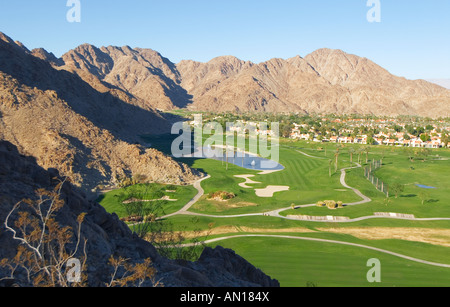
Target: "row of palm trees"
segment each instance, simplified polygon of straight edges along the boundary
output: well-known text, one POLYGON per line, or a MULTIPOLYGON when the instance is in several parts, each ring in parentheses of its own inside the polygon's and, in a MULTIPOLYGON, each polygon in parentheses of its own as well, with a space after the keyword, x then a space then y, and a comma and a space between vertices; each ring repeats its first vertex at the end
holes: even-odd
MULTIPOLYGON (((366 163, 368 163, 369 159, 369 154, 371 150, 371 146, 367 146, 356 149, 353 147, 348 148, 348 152, 350 156, 350 163, 353 163, 354 154, 358 156, 358 164, 362 163, 363 157, 364 152, 366 156, 366 163)), ((338 171, 338 167, 339 157, 341 153, 341 149, 345 146, 338 144, 334 153, 334 159, 330 159, 329 162, 329 175, 331 178, 332 174, 331 169, 334 161, 335 173, 338 171)), ((327 155, 326 151, 325 150, 325 155, 327 155)))

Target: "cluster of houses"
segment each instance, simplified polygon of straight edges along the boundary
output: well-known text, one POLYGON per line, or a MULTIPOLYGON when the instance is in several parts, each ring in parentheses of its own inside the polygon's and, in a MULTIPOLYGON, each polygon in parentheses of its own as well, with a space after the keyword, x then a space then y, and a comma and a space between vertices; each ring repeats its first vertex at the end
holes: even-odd
MULTIPOLYGON (((268 136, 277 137, 276 132, 268 129, 269 125, 267 121, 263 122, 253 122, 241 120, 236 121, 231 123, 227 123, 226 127, 222 127, 223 131, 228 134, 237 133, 241 133, 244 131, 250 133, 254 136, 268 136)), ((195 127, 200 126, 204 128, 208 127, 209 122, 204 120, 201 114, 194 114, 194 120, 190 121, 189 124, 191 127, 195 127)), ((215 120, 220 118, 218 116, 212 119, 215 120)), ((213 129, 213 126, 209 127, 213 129)))
POLYGON ((398 132, 387 134, 381 132, 372 136, 370 140, 367 135, 347 136, 353 132, 351 129, 343 129, 340 135, 335 135, 329 136, 331 132, 324 136, 312 129, 306 125, 294 124, 290 137, 294 139, 304 140, 318 142, 326 142, 348 144, 356 144, 367 145, 370 141, 369 145, 380 145, 404 147, 429 148, 441 148, 446 146, 450 149, 450 143, 446 144, 442 141, 442 134, 434 130, 430 132, 431 139, 425 141, 414 135, 408 133, 398 132), (304 132, 308 130, 308 134, 304 132))
MULTIPOLYGON (((449 124, 442 121, 436 123, 441 125, 440 129, 437 129, 437 125, 433 125, 433 130, 427 130, 427 138, 422 138, 412 134, 404 132, 397 132, 389 128, 396 125, 404 130, 406 124, 400 122, 395 119, 334 119, 322 118, 322 122, 327 122, 334 126, 338 126, 340 130, 326 131, 319 132, 306 123, 300 124, 293 123, 294 127, 289 135, 291 139, 305 140, 316 142, 326 142, 348 144, 373 145, 380 145, 404 147, 427 148, 441 148, 446 146, 450 148, 450 142, 446 144, 443 140, 443 134, 439 131, 446 131, 450 135, 450 127, 442 127, 449 124), (357 131, 365 131, 361 127, 372 129, 376 128, 379 131, 385 131, 370 136, 363 134, 354 133, 357 131)), ((241 120, 237 120, 236 122, 223 128, 225 133, 238 133, 251 130, 253 135, 271 136, 276 137, 274 131, 268 129, 267 121, 258 123, 241 120)), ((208 121, 203 119, 202 114, 194 114, 194 120, 190 122, 191 127, 202 126, 208 121)), ((214 117, 213 121, 220 119, 220 117, 214 117)))

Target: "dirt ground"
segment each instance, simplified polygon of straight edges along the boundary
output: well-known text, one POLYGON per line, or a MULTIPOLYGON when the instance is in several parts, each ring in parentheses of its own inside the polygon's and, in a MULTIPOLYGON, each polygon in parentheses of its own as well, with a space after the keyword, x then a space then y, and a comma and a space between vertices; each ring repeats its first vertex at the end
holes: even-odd
POLYGON ((404 228, 382 227, 352 228, 342 227, 344 228, 321 228, 320 231, 344 234, 348 234, 363 239, 372 240, 395 239, 420 242, 443 246, 450 247, 450 229, 439 229, 417 228, 404 228))

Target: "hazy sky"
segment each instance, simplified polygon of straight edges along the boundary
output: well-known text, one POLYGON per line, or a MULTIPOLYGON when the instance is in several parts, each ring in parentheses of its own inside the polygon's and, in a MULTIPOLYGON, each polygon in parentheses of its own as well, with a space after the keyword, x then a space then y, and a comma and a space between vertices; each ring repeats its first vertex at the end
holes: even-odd
POLYGON ((221 55, 233 55, 243 60, 250 60, 257 63, 276 57, 289 58, 298 55, 303 57, 315 50, 323 47, 341 49, 349 53, 369 58, 394 74, 412 79, 450 78, 450 0, 381 0, 381 22, 370 23, 367 19, 367 0, 234 0, 228 1, 206 0, 81 0, 81 23, 69 23, 65 17, 70 8, 66 6, 68 0, 0 0, 0 31, 14 39, 22 42, 30 49, 42 47, 58 56, 83 43, 90 43, 99 47, 111 45, 150 48, 155 50, 176 63, 183 59, 206 61, 221 55))

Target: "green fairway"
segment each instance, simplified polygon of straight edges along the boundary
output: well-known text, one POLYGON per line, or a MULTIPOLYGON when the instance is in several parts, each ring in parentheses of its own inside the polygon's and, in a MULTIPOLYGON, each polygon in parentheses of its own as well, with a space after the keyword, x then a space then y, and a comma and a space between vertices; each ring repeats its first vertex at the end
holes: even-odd
POLYGON ((329 164, 327 160, 315 159, 299 154, 296 150, 282 147, 280 151, 280 162, 286 169, 269 174, 260 175, 258 171, 249 170, 230 164, 227 169, 225 164, 219 161, 200 159, 192 161, 191 167, 201 169, 212 176, 202 184, 206 194, 220 190, 236 193, 237 197, 226 203, 219 203, 210 201, 205 197, 194 206, 191 211, 201 213, 226 215, 264 212, 296 205, 311 204, 323 199, 329 199, 346 202, 353 202, 362 200, 350 190, 342 191, 342 186, 339 181, 340 173, 336 173, 329 177, 329 164), (274 197, 266 198, 256 196, 255 189, 262 189, 272 185, 279 186, 288 186, 290 190, 276 193, 274 197), (246 180, 234 176, 246 174, 256 175, 250 179, 260 183, 250 185, 252 189, 245 189, 238 185, 246 180))
MULTIPOLYGON (((450 217, 450 163, 448 159, 450 155, 450 150, 434 150, 425 160, 417 159, 411 163, 408 151, 403 148, 376 146, 370 148, 369 161, 383 159, 383 166, 375 173, 378 178, 391 186, 396 183, 404 184, 404 191, 398 195, 397 199, 392 191, 389 198, 379 191, 365 178, 363 169, 351 169, 346 171, 346 183, 358 189, 365 195, 371 198, 372 202, 368 204, 336 210, 329 210, 322 208, 306 208, 299 210, 285 211, 283 215, 293 214, 314 215, 337 215, 353 218, 372 215, 376 212, 391 212, 416 215, 417 218, 450 217), (435 187, 437 189, 424 189, 415 185, 420 184, 435 187), (425 198, 423 205, 421 196, 425 198)), ((296 147, 309 154, 317 156, 324 156, 324 151, 316 149, 317 145, 300 142, 290 143, 290 147, 296 147)), ((348 166, 349 159, 348 148, 358 148, 358 146, 340 147, 342 168, 348 166)), ((328 144, 328 155, 330 156, 337 144, 328 144)), ((365 153, 362 163, 365 167, 365 153)))
MULTIPOLYGON (((127 213, 125 208, 126 204, 122 203, 132 196, 142 200, 151 200, 162 199, 165 197, 176 201, 171 201, 163 200, 156 202, 158 207, 155 213, 160 216, 178 211, 190 200, 195 196, 197 192, 196 189, 191 186, 179 186, 158 184, 152 183, 154 184, 140 184, 108 192, 100 196, 97 201, 110 213, 116 213, 121 218, 127 217, 127 213)), ((151 205, 151 201, 147 204, 151 205)))
POLYGON ((450 286, 450 268, 440 268, 414 262, 378 252, 356 247, 328 243, 276 238, 240 238, 222 241, 212 246, 219 245, 232 249, 273 278, 278 279, 282 287, 304 287, 310 284, 321 287, 371 287, 375 286, 390 287, 431 287, 435 286, 446 287, 450 286), (381 264, 381 283, 369 283, 366 276, 370 269, 367 265, 368 259, 377 258, 381 264))
MULTIPOLYGON (((225 235, 264 234, 290 235, 347 242, 378 248, 431 262, 450 264, 450 236, 446 230, 450 229, 450 220, 416 221, 393 219, 370 219, 349 223, 318 222, 290 220, 262 214, 278 209, 286 209, 280 215, 342 216, 353 218, 372 216, 377 212, 389 212, 413 215, 417 218, 450 218, 450 162, 450 150, 431 151, 427 157, 412 156, 411 151, 401 148, 378 146, 350 157, 351 147, 358 153, 359 146, 315 143, 282 139, 280 145, 280 163, 286 168, 281 171, 265 174, 220 161, 207 159, 177 159, 211 176, 201 184, 205 194, 188 211, 209 216, 196 216, 196 223, 192 226, 192 216, 180 215, 172 216, 166 220, 177 230, 187 232, 202 229, 211 231, 205 239, 217 238, 225 235), (381 180, 390 185, 400 182, 405 188, 397 197, 391 192, 388 198, 364 177, 364 167, 373 161, 383 159, 383 166, 374 174, 381 180), (315 206, 290 209, 292 205, 301 206, 328 200, 341 201, 346 204, 358 202, 363 199, 354 192, 340 183, 342 168, 346 168, 345 183, 370 198, 370 202, 334 210, 315 206), (268 186, 288 186, 290 190, 275 193, 273 197, 259 197, 254 189, 263 189, 268 186), (227 201, 210 200, 208 194, 219 191, 234 193, 236 197, 227 201), (253 175, 247 188, 240 186, 246 180, 235 175, 253 175), (372 237, 362 236, 363 231, 372 231, 372 237), (262 215, 232 217, 236 215, 261 213, 262 215), (435 189, 422 189, 418 184, 435 187, 435 189), (338 148, 339 152, 336 170, 335 155, 338 148), (356 162, 362 166, 356 169, 356 162)), ((282 286, 354 286, 358 287, 385 286, 450 286, 450 269, 428 265, 359 247, 320 242, 260 237, 230 239, 211 244, 230 248, 272 277, 278 279, 282 286), (373 284, 368 282, 366 276, 369 269, 366 265, 370 258, 380 259, 382 267, 382 283, 373 284)), ((197 192, 193 187, 178 187, 176 193, 178 201, 164 204, 164 213, 169 214, 181 209, 197 192)), ((123 216, 123 207, 118 201, 120 190, 105 194, 100 202, 109 210, 123 216)), ((170 153, 170 138, 156 137, 147 139, 152 145, 166 153, 170 153)))

